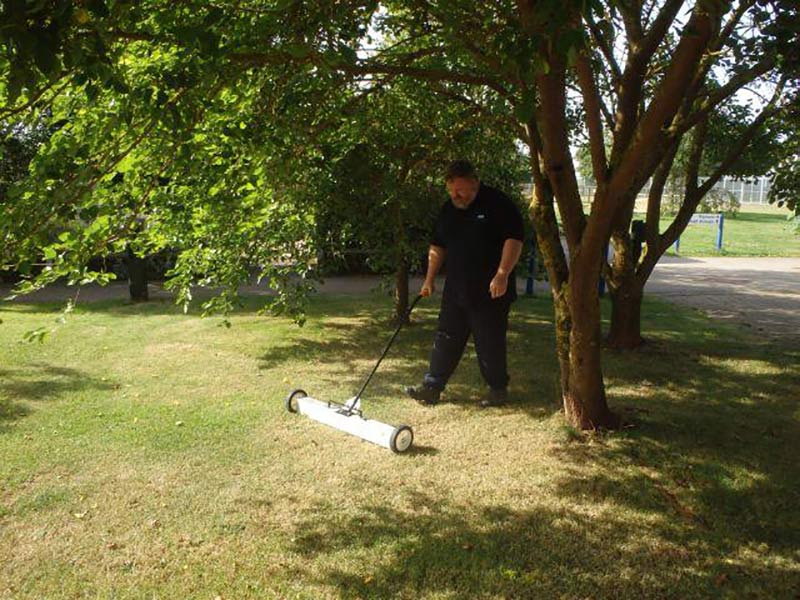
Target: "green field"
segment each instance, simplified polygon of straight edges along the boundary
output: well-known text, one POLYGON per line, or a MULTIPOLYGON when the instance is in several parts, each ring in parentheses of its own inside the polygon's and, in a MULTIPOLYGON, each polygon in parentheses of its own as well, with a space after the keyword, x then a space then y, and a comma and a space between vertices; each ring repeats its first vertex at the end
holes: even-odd
POLYGON ((639 354, 607 354, 604 365, 610 402, 630 426, 609 435, 584 435, 565 427, 557 407, 550 299, 520 299, 513 310, 510 337, 511 406, 483 412, 476 407, 482 391, 474 355, 470 349, 441 405, 427 409, 402 398, 401 386, 418 381, 426 362, 437 312, 433 302, 419 309, 414 325, 402 333, 364 400, 369 416, 415 427, 417 450, 401 457, 283 410, 286 391, 300 385, 319 398, 343 400, 353 393, 379 353, 389 332, 390 299, 373 297, 316 297, 304 329, 284 319, 257 316, 255 301, 233 318, 231 329, 163 302, 82 304, 44 345, 20 343, 24 332, 53 323, 57 306, 5 304, 0 318, 0 598, 425 598, 429 599, 524 598, 794 598, 800 586, 800 462, 800 351, 772 345, 665 303, 646 302, 644 329, 651 341, 639 354))
MULTIPOLYGON (((689 225, 680 239, 679 254, 685 256, 780 256, 789 257, 800 256, 800 236, 787 219, 788 211, 770 207, 755 207, 745 206, 738 214, 725 216, 723 227, 723 243, 721 252, 716 249, 717 226, 702 224, 689 225)), ((665 217, 662 222, 662 228, 666 228, 672 220, 665 217)), ((667 252, 674 255, 674 247, 667 252)))

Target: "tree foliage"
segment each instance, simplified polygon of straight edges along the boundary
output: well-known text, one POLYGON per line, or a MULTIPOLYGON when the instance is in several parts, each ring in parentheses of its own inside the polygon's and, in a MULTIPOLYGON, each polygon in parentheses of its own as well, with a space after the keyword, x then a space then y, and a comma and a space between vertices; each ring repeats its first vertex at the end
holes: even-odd
POLYGON ((798 99, 796 98, 792 106, 780 123, 781 144, 777 156, 777 163, 773 171, 772 184, 769 195, 769 201, 780 206, 785 206, 794 212, 796 224, 800 218, 800 109, 798 109, 798 99))

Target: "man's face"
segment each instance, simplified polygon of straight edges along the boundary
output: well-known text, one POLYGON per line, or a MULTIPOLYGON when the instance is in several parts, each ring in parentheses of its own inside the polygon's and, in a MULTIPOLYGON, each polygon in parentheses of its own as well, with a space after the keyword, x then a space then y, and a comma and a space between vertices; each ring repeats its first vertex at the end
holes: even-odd
POLYGON ((447 191, 450 196, 453 203, 459 209, 466 209, 470 205, 477 195, 480 185, 478 179, 468 178, 456 177, 446 182, 446 187, 447 191))

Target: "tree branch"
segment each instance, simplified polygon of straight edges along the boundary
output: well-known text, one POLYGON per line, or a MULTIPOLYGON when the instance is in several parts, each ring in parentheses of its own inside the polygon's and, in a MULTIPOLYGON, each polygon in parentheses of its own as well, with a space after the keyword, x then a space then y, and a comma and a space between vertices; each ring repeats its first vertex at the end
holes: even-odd
POLYGON ((673 221, 659 238, 659 252, 663 253, 677 238, 685 229, 696 209, 702 196, 697 193, 698 188, 697 184, 700 161, 702 156, 709 120, 705 119, 696 126, 692 140, 688 168, 684 188, 684 197, 678 212, 673 221))
POLYGON ((711 47, 712 51, 718 51, 723 47, 733 32, 743 16, 751 7, 755 5, 756 0, 740 0, 739 4, 729 19, 722 28, 720 33, 715 43, 711 47))
POLYGON ((679 146, 679 141, 675 140, 670 146, 665 156, 659 164, 653 175, 648 196, 645 233, 645 237, 649 250, 658 256, 657 249, 659 235, 661 210, 663 195, 679 146))
MULTIPOLYGON (((11 116, 19 113, 33 107, 43 95, 53 88, 56 84, 60 82, 72 72, 68 71, 62 74, 42 88, 34 93, 27 102, 22 105, 10 108, 3 107, 0 113, 0 120, 4 120, 11 116)), ((55 90, 52 97, 55 98, 69 85, 70 81, 68 80, 55 90)))
MULTIPOLYGON (((639 123, 640 107, 643 101, 643 88, 649 62, 673 21, 684 0, 667 0, 644 38, 630 40, 628 44, 629 53, 621 83, 617 108, 618 116, 611 155, 611 167, 616 167, 622 159, 622 155, 628 147, 639 123)), ((687 26, 684 30, 679 45, 685 44, 691 29, 687 26)), ((671 71, 675 68, 676 60, 671 62, 671 71)), ((698 16, 696 10, 693 19, 698 16)))
POLYGON ((767 73, 776 66, 774 56, 768 56, 749 69, 733 77, 724 85, 712 91, 707 92, 700 106, 695 112, 690 114, 673 124, 671 134, 673 136, 679 136, 686 132, 708 115, 716 106, 759 77, 767 73))
POLYGON ((551 57, 551 71, 547 74, 537 75, 537 88, 540 100, 537 112, 537 128, 541 128, 541 150, 547 178, 559 207, 569 247, 573 252, 580 242, 586 225, 586 218, 579 193, 575 171, 568 143, 568 126, 564 110, 566 103, 564 70, 557 57, 551 57))
POLYGON ((736 162, 755 136, 761 126, 770 118, 782 109, 776 106, 778 99, 782 92, 784 86, 782 82, 776 90, 769 104, 766 105, 730 149, 725 157, 711 175, 706 179, 702 185, 697 188, 696 192, 700 198, 704 197, 713 187, 728 171, 732 165, 736 162))
POLYGON ((641 42, 640 47, 636 50, 637 60, 647 63, 661 43, 685 0, 667 0, 660 10, 657 16, 641 42))
POLYGON ((653 99, 631 137, 632 143, 627 144, 623 152, 621 148, 618 166, 609 184, 615 195, 621 195, 626 188, 641 185, 648 177, 654 161, 659 159, 657 151, 666 140, 665 124, 671 122, 680 107, 685 95, 687 86, 692 80, 698 63, 713 33, 715 23, 711 16, 702 10, 699 4, 683 31, 678 45, 674 53, 670 68, 655 93, 653 99))
POLYGON ((602 32, 588 12, 585 16, 585 20, 588 25, 592 37, 597 47, 603 55, 608 64, 612 79, 612 83, 616 91, 618 91, 622 75, 620 67, 613 54, 613 50, 604 36, 602 32))
POLYGON ((432 82, 431 88, 443 96, 469 106, 487 117, 504 125, 512 127, 516 132, 520 140, 525 141, 528 135, 526 129, 517 121, 511 118, 494 114, 481 104, 463 95, 450 90, 443 86, 438 82, 432 82))
POLYGON ((624 1, 618 0, 617 4, 624 23, 627 36, 634 46, 638 46, 644 34, 641 21, 641 5, 634 0, 631 0, 630 3, 624 1))
POLYGON ((591 66, 584 52, 579 52, 576 59, 576 69, 579 83, 584 101, 584 110, 586 118, 586 123, 589 134, 590 149, 592 158, 593 173, 598 185, 605 185, 608 175, 608 167, 605 149, 605 143, 601 115, 601 103, 591 66))

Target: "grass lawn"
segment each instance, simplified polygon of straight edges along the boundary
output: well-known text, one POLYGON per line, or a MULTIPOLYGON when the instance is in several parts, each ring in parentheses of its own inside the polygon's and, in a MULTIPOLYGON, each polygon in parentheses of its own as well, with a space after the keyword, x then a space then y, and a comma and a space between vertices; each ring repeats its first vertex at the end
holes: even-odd
MULTIPOLYGON (((716 249, 717 225, 698 224, 689 225, 680 239, 679 254, 685 256, 800 256, 800 238, 787 219, 789 212, 785 209, 770 207, 754 207, 746 206, 734 216, 725 216, 723 227, 723 243, 721 252, 716 249)), ((661 225, 664 229, 671 223, 672 218, 664 218, 661 225)), ((673 245, 667 254, 675 254, 673 245)))
POLYGON ((390 303, 385 297, 317 297, 305 328, 256 314, 255 303, 233 318, 230 330, 159 301, 139 306, 116 302, 83 304, 44 345, 19 343, 24 332, 52 323, 55 305, 4 305, 0 318, 0 598, 449 598, 795 598, 800 588, 800 351, 760 342, 737 329, 712 324, 697 313, 653 301, 645 303, 645 329, 652 341, 638 354, 605 356, 609 400, 634 426, 614 434, 583 436, 564 426, 555 403, 556 378, 549 299, 520 299, 512 314, 510 344, 513 406, 485 412, 475 408, 481 391, 474 353, 469 350, 441 405, 428 409, 401 398, 401 386, 418 381, 426 364, 436 313, 433 301, 418 311, 415 325, 402 333, 366 395, 368 416, 415 427, 416 452, 399 456, 283 410, 285 392, 301 385, 317 398, 342 400, 353 393, 385 344, 390 303))

